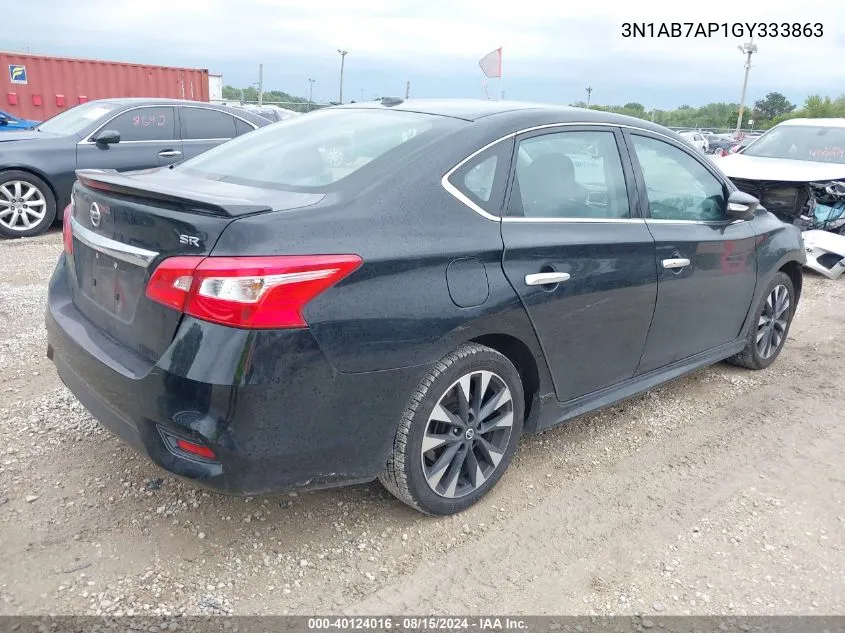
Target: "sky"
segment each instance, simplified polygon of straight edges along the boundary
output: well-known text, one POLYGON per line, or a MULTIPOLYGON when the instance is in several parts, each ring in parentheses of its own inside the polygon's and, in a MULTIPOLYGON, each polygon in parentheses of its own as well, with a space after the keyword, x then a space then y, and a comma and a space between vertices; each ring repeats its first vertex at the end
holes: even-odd
POLYGON ((641 103, 648 109, 740 100, 745 58, 736 47, 749 39, 722 33, 711 37, 624 38, 623 23, 689 23, 747 23, 821 23, 822 37, 754 37, 760 51, 752 57, 747 103, 777 90, 799 105, 809 93, 836 96, 845 91, 845 0, 710 0, 693 4, 660 0, 575 2, 563 0, 125 0, 28 0, 12 3, 11 29, 3 27, 0 49, 59 56, 84 57, 201 68, 222 74, 227 85, 244 86, 257 82, 259 63, 264 66, 264 87, 307 97, 311 77, 315 102, 339 99, 340 49, 345 49, 344 101, 404 95, 406 82, 410 80, 410 95, 417 98, 498 96, 498 79, 484 79, 477 61, 484 55, 502 46, 502 88, 505 98, 566 104, 586 100, 586 87, 592 86, 592 103, 607 104, 641 103))

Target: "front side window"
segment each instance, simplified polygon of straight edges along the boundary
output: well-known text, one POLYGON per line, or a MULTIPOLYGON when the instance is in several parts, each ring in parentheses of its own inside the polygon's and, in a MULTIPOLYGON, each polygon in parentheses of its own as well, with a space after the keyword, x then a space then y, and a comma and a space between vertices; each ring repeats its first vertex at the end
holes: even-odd
POLYGON ((106 124, 102 130, 114 130, 120 133, 121 142, 146 141, 167 141, 176 139, 175 128, 175 112, 173 107, 163 106, 159 107, 137 108, 122 113, 106 124))
POLYGON ((614 132, 610 131, 567 131, 530 137, 518 143, 515 185, 510 198, 509 215, 539 218, 576 218, 617 219, 630 217, 630 208, 622 164, 614 132))
POLYGON ((327 109, 273 124, 243 135, 184 162, 178 169, 206 178, 239 184, 275 188, 321 189, 353 175, 363 178, 373 164, 372 173, 376 173, 377 165, 388 167, 409 153, 464 123, 456 119, 398 110, 356 109, 327 109))
POLYGON ((717 221, 725 219, 726 191, 724 185, 689 153, 663 141, 638 135, 632 135, 633 143, 642 172, 650 205, 651 217, 655 219, 701 221, 717 221))
POLYGON ((229 139, 236 136, 235 119, 227 113, 206 108, 183 107, 181 113, 182 140, 216 139, 229 139))

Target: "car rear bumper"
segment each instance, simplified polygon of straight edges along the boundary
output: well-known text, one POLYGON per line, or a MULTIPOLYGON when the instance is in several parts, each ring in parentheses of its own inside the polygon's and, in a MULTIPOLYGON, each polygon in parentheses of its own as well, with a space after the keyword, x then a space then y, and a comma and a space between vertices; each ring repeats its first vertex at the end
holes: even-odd
POLYGON ((221 492, 251 495, 372 480, 384 467, 402 411, 427 368, 421 367, 364 373, 340 373, 332 367, 308 330, 248 331, 212 324, 185 317, 165 354, 153 364, 103 334, 74 307, 67 281, 64 256, 50 281, 47 312, 48 354, 65 384, 103 426, 142 452, 164 469, 221 492), (217 460, 196 459, 174 450, 167 437, 181 437, 214 450, 217 460))

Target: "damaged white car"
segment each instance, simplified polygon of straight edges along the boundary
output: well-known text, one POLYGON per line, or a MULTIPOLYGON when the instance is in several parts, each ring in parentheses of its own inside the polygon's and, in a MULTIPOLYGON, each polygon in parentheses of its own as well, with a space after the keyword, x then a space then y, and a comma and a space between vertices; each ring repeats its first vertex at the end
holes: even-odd
POLYGON ((845 119, 792 119, 779 124, 737 153, 714 159, 714 163, 731 179, 738 188, 758 198, 763 206, 784 221, 802 227, 807 255, 807 266, 829 278, 837 278, 845 272, 845 119))

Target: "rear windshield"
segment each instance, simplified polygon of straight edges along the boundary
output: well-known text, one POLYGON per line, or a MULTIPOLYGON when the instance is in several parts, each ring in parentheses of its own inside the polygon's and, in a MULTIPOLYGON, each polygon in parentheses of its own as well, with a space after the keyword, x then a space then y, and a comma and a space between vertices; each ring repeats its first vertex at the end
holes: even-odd
POLYGON ((424 114, 393 110, 357 109, 329 109, 302 115, 293 119, 270 125, 221 145, 183 163, 179 168, 189 173, 215 180, 268 188, 320 189, 328 187, 353 174, 366 172, 368 168, 394 161, 438 137, 445 131, 459 124, 458 120, 424 114))

